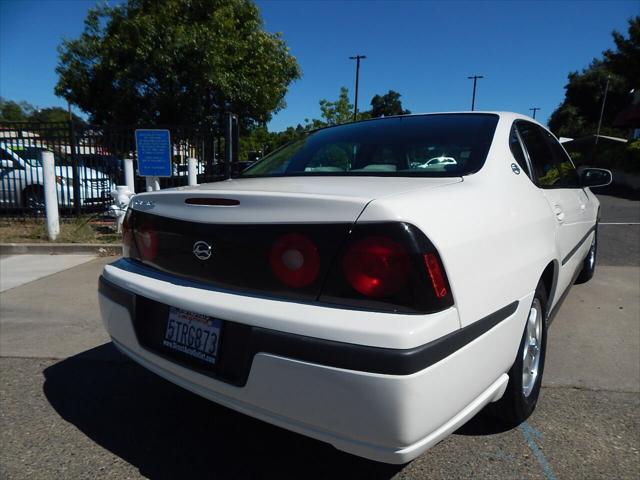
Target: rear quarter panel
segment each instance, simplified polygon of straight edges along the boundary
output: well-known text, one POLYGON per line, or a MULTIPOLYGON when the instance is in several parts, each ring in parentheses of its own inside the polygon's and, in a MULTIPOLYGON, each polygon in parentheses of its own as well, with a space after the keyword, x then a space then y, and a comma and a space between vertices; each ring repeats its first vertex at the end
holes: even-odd
POLYGON ((557 257, 555 245, 555 221, 541 192, 523 172, 515 174, 510 167, 515 161, 508 146, 508 135, 512 120, 501 118, 485 165, 478 173, 464 177, 464 182, 423 191, 412 192, 373 201, 368 205, 357 223, 390 220, 405 221, 414 224, 426 234, 440 252, 452 289, 462 328, 533 292, 546 266, 557 257))

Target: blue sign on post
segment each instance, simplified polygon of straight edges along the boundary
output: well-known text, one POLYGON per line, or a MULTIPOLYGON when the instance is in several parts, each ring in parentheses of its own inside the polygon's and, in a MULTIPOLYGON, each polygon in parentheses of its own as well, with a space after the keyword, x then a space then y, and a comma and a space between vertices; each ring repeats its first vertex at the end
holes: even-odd
POLYGON ((172 149, 169 130, 141 129, 135 130, 135 136, 138 165, 138 174, 141 176, 170 177, 172 173, 171 162, 171 155, 172 149))

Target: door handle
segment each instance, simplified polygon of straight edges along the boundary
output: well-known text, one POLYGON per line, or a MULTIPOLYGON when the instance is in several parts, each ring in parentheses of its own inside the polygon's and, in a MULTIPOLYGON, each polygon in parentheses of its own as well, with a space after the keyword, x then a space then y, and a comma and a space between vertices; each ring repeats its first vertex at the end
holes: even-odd
POLYGON ((553 211, 554 209, 554 213, 558 221, 562 222, 564 220, 565 216, 563 209, 559 205, 555 205, 553 211))

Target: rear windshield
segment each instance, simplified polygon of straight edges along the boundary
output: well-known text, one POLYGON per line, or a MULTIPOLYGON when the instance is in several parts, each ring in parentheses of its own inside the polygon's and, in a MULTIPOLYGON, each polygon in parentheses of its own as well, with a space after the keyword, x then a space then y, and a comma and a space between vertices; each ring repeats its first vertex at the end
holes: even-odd
POLYGON ((318 130, 270 154, 243 172, 242 177, 271 176, 334 176, 355 175, 398 176, 460 176, 477 172, 485 162, 499 117, 493 114, 434 114, 430 115, 391 117, 359 122, 318 130))

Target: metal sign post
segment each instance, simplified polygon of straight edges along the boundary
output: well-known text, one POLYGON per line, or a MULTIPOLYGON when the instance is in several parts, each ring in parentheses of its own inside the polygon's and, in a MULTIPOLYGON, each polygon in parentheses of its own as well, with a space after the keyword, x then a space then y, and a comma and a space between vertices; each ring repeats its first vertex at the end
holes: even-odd
POLYGON ((238 154, 238 145, 239 127, 238 116, 232 113, 227 113, 225 124, 225 152, 224 175, 225 179, 230 179, 233 175, 232 163, 237 162, 238 154))
POLYGON ((135 136, 138 165, 138 175, 146 177, 146 186, 147 191, 160 190, 159 177, 171 177, 172 173, 171 157, 172 149, 169 130, 147 129, 136 129, 135 136))

